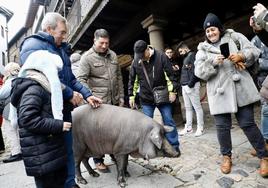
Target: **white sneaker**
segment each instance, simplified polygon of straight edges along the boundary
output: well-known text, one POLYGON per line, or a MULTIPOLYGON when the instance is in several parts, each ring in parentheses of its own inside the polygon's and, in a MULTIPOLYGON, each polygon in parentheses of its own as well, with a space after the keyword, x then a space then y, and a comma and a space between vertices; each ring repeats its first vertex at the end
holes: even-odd
POLYGON ((188 134, 193 132, 193 129, 190 127, 187 128, 186 126, 182 131, 179 132, 179 135, 183 135, 188 134))
POLYGON ((204 134, 204 130, 199 128, 198 127, 195 133, 195 137, 198 137, 204 134))

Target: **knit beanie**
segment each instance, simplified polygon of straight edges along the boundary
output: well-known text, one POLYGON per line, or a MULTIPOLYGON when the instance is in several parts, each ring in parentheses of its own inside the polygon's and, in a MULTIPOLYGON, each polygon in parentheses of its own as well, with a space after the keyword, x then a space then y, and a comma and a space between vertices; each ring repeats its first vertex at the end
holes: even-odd
POLYGON ((212 13, 208 13, 205 20, 203 25, 203 29, 205 30, 209 27, 213 27, 212 26, 216 27, 220 30, 223 30, 223 26, 221 22, 218 17, 214 14, 212 13))

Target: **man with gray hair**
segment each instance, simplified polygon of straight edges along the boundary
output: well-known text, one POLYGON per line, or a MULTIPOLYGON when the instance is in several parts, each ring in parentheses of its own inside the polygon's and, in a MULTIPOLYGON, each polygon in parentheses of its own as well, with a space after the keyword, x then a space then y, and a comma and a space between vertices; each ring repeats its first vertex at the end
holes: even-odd
MULTIPOLYGON (((82 55, 79 66, 77 78, 85 87, 90 88, 94 95, 100 97, 103 101, 103 103, 115 105, 120 106, 124 106, 124 94, 122 76, 120 67, 115 52, 109 49, 109 44, 110 40, 109 33, 104 29, 97 29, 94 33, 94 43, 92 47, 86 52, 82 55)), ((97 169, 102 172, 109 172, 108 167, 104 163, 103 158, 93 158, 97 169)))
MULTIPOLYGON (((100 99, 92 95, 93 94, 78 81, 76 79, 72 72, 71 67, 71 63, 69 57, 69 51, 70 45, 65 42, 67 38, 67 20, 62 16, 59 13, 49 12, 44 16, 42 23, 42 30, 37 33, 26 38, 21 45, 20 50, 20 63, 23 65, 30 54, 38 50, 48 50, 49 52, 60 56, 63 62, 63 68, 59 73, 59 77, 61 82, 64 86, 63 93, 64 104, 63 109, 63 120, 67 122, 72 122, 71 112, 75 106, 77 106, 82 102, 83 98, 92 106, 95 108, 99 106, 102 102, 100 99)), ((79 187, 75 182, 75 167, 73 154, 72 147, 72 131, 65 132, 65 143, 67 147, 67 160, 68 176, 65 183, 65 188, 75 188, 79 187)))

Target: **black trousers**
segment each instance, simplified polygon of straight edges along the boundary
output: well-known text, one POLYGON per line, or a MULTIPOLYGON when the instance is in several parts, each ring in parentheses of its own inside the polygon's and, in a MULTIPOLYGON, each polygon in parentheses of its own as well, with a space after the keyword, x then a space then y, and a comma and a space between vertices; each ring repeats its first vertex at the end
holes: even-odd
POLYGON ((0 150, 5 150, 5 146, 3 137, 1 127, 0 128, 0 150))
MULTIPOLYGON (((265 148, 265 144, 264 139, 259 129, 255 123, 254 116, 254 106, 255 105, 251 104, 246 106, 238 108, 238 112, 234 114, 236 118, 239 126, 243 131, 250 143, 257 152, 258 159, 259 158, 268 157, 268 153, 265 148)), ((231 156, 232 154, 231 130, 232 122, 232 118, 230 113, 226 114, 222 114, 214 115, 215 122, 217 130, 217 135, 220 146, 221 154, 231 156)))
POLYGON ((64 188, 65 181, 67 177, 67 166, 65 166, 59 169, 44 175, 36 177, 34 177, 36 186, 36 188, 64 188))

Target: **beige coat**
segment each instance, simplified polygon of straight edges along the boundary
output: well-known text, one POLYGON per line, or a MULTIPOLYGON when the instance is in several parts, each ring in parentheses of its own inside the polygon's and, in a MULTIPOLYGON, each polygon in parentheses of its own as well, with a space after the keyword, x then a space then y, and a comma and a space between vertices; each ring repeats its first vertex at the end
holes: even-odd
MULTIPOLYGON (((237 112, 237 107, 242 107, 255 102, 259 100, 260 98, 258 91, 249 73, 245 70, 240 71, 235 68, 233 63, 227 59, 225 59, 223 64, 219 65, 212 62, 219 53, 220 55, 220 48, 206 42, 203 42, 198 45, 198 51, 196 55, 195 68, 195 75, 203 80, 207 81, 207 93, 210 112, 212 115, 228 113, 233 113, 237 112)), ((240 33, 235 32, 229 28, 221 39, 220 44, 228 42, 230 51, 230 53, 236 53, 238 50, 237 46, 235 42, 236 41, 240 42, 241 53, 244 54, 246 60, 245 65, 246 67, 250 66, 258 59, 260 52, 245 36, 240 33)))
POLYGON ((92 47, 86 52, 82 55, 78 69, 77 78, 83 85, 91 90, 94 96, 100 97, 104 103, 111 104, 115 104, 113 105, 119 104, 119 98, 124 99, 124 94, 122 78, 121 70, 118 62, 116 54, 112 50, 108 50, 108 51, 105 55, 97 53, 92 47))

